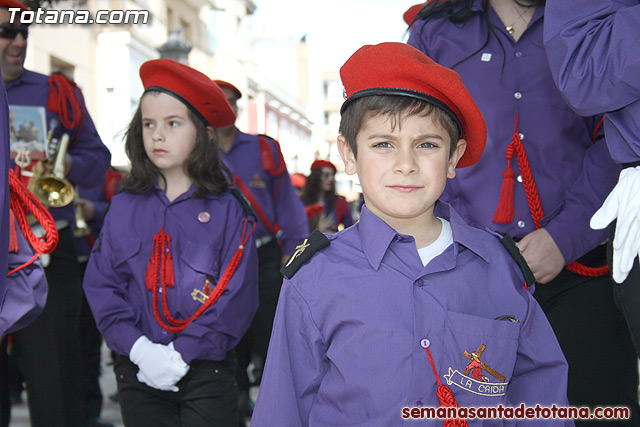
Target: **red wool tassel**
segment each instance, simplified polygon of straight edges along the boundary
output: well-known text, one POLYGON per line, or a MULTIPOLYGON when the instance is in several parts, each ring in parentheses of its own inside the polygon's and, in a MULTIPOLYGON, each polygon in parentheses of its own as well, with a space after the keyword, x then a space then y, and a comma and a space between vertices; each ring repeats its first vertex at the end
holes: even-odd
MULTIPOLYGON (((458 408, 459 406, 455 398, 451 389, 446 385, 442 383, 435 367, 435 365, 428 346, 425 350, 438 385, 436 395, 440 403, 441 407, 454 407, 458 408)), ((468 424, 465 419, 451 419, 447 418, 443 420, 443 427, 468 427, 468 424)))
MULTIPOLYGON (((166 256, 165 265, 164 283, 169 287, 174 287, 175 279, 173 264, 173 260, 170 247, 169 245, 166 256)), ((170 244, 170 239, 169 242, 170 244)))
MULTIPOLYGON (((513 221, 514 213, 514 189, 515 179, 514 181, 515 174, 511 166, 511 159, 509 159, 507 168, 502 172, 503 180, 500 193, 499 203, 492 219, 493 222, 498 223, 510 223, 513 221)), ((509 148, 511 148, 511 144, 509 148)))

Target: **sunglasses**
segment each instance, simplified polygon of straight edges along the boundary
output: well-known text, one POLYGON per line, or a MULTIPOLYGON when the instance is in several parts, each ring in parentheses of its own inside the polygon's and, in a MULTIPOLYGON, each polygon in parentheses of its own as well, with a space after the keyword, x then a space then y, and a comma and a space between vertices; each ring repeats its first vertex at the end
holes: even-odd
POLYGON ((0 38, 14 40, 20 33, 25 40, 28 38, 28 30, 29 30, 28 26, 13 26, 9 25, 5 26, 0 24, 0 38))

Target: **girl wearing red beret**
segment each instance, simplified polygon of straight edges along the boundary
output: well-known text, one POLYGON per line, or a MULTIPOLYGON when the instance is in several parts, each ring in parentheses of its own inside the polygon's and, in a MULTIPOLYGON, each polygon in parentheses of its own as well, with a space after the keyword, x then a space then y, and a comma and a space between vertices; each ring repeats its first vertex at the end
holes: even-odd
POLYGON ((124 424, 130 426, 238 426, 237 387, 233 376, 236 362, 233 349, 247 329, 257 307, 257 257, 253 232, 255 225, 247 204, 232 190, 219 154, 216 127, 231 125, 236 118, 222 91, 206 76, 177 62, 162 59, 143 63, 140 72, 145 91, 126 134, 126 149, 132 168, 119 194, 114 196, 100 235, 92 251, 85 274, 84 289, 98 326, 110 348, 119 354, 114 366, 124 424))
POLYGON ((311 166, 311 174, 307 177, 303 195, 303 200, 309 221, 310 232, 317 228, 319 231, 327 233, 335 233, 339 231, 339 227, 346 228, 352 225, 353 221, 350 207, 345 198, 337 194, 335 188, 335 174, 337 170, 334 164, 328 161, 322 160, 315 160, 311 166))

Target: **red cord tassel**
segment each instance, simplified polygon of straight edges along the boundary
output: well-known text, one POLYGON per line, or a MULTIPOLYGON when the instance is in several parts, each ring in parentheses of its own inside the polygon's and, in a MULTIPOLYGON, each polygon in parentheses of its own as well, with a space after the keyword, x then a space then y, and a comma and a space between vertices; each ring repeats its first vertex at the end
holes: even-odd
MULTIPOLYGON (((513 221, 514 213, 514 195, 515 173, 511 167, 511 160, 509 157, 507 167, 502 173, 503 179, 500 194, 499 203, 492 219, 493 222, 498 223, 510 223, 513 221)), ((513 155, 513 150, 511 145, 509 145, 506 151, 511 151, 511 158, 513 155)))

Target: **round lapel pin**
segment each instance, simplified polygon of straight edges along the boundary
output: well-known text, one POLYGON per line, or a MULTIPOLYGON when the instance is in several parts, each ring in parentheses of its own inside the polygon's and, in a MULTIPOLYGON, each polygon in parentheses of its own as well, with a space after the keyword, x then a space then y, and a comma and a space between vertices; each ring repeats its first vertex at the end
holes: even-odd
POLYGON ((209 213, 205 211, 198 213, 198 221, 202 223, 207 223, 209 222, 211 217, 209 213))

